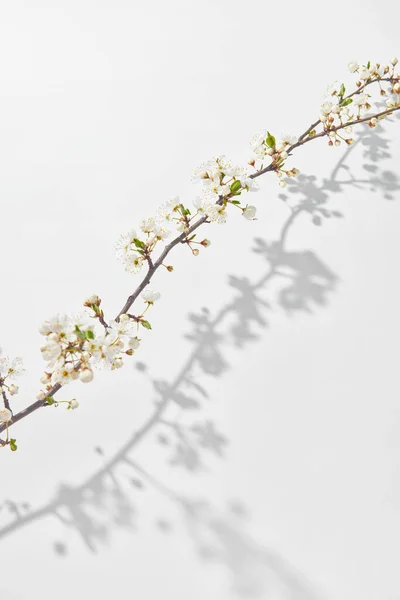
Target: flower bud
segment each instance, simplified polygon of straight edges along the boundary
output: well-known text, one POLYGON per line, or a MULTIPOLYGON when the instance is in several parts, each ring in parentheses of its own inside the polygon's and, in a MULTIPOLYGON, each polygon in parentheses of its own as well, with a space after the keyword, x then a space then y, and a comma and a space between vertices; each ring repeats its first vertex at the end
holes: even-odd
POLYGON ((257 210, 255 206, 247 206, 243 211, 242 215, 248 220, 254 220, 256 215, 256 210, 257 210))
POLYGON ((195 249, 192 249, 192 253, 194 256, 198 256, 199 254, 199 250, 197 248, 193 248, 195 249))
POLYGON ((101 300, 97 295, 93 294, 85 300, 84 305, 90 307, 91 305, 95 305, 99 306, 101 302, 101 300))
POLYGON ((51 377, 51 374, 46 372, 45 372, 40 379, 40 382, 45 385, 46 384, 48 383, 51 377))
POLYGON ((393 57, 391 61, 391 64, 394 66, 396 66, 397 62, 398 64, 398 59, 397 57, 393 57))
POLYGON ((80 372, 79 377, 80 381, 84 383, 88 383, 92 381, 93 379, 93 372, 92 370, 88 368, 85 368, 80 372))
POLYGON ((46 396, 46 395, 42 390, 37 393, 36 398, 41 401, 45 400, 46 396))
POLYGON ((14 395, 18 393, 19 389, 19 387, 17 385, 13 384, 11 385, 10 385, 8 390, 11 395, 14 395))
POLYGON ((11 411, 7 408, 2 408, 4 409, 0 409, 0 423, 6 423, 10 421, 12 417, 12 415, 11 411))
POLYGON ((202 246, 206 248, 210 246, 211 245, 211 241, 207 239, 204 239, 200 242, 202 246))
POLYGON ((73 410, 78 408, 79 406, 79 402, 75 399, 71 399, 73 400, 69 401, 69 408, 73 410))

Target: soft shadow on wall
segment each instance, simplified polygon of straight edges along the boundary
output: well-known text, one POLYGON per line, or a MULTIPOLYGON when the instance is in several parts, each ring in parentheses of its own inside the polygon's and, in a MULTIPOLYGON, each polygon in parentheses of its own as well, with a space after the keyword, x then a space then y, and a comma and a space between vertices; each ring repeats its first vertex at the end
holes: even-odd
MULTIPOLYGON (((271 323, 271 308, 275 302, 290 315, 300 311, 312 314, 316 308, 326 306, 340 279, 311 249, 287 251, 287 240, 299 217, 307 214, 316 226, 322 226, 325 219, 343 217, 342 213, 329 207, 329 202, 333 195, 353 186, 377 192, 387 200, 394 200, 400 185, 397 175, 383 168, 385 159, 390 158, 389 143, 381 127, 377 130, 362 132, 357 143, 344 152, 329 177, 320 183, 315 176, 299 175, 279 197, 288 205, 288 216, 282 226, 279 239, 270 241, 258 238, 254 240, 254 252, 264 258, 265 266, 257 280, 251 281, 247 276, 230 275, 228 280, 233 292, 233 299, 215 313, 206 308, 188 315, 190 330, 185 337, 192 343, 192 351, 173 381, 160 380, 141 362, 136 363, 137 370, 148 379, 154 389, 154 404, 152 413, 140 429, 135 431, 115 455, 107 459, 105 449, 98 447, 94 449, 101 459, 101 467, 80 485, 59 484, 53 498, 45 505, 34 509, 26 502, 4 500, 0 507, 0 540, 44 517, 54 517, 78 533, 89 551, 96 552, 101 546, 110 542, 113 531, 119 528, 134 530, 139 516, 134 499, 151 487, 175 506, 199 557, 206 564, 221 564, 229 573, 232 593, 237 597, 282 600, 321 600, 321 596, 299 572, 273 550, 253 539, 245 529, 250 512, 239 500, 227 502, 225 507, 216 507, 207 499, 178 493, 153 476, 135 457, 136 446, 148 443, 158 443, 163 449, 166 457, 165 480, 169 469, 181 469, 195 476, 207 462, 207 454, 224 458, 228 450, 228 439, 211 420, 204 417, 202 410, 209 397, 207 390, 207 377, 222 377, 232 365, 227 361, 225 349, 234 346, 240 351, 262 336, 271 323), (363 146, 365 178, 354 178, 346 161, 357 145, 363 146), (264 298, 269 285, 278 282, 274 296, 268 303, 264 298)), ((62 539, 49 541, 60 559, 68 559, 68 546, 62 539)), ((175 524, 162 518, 154 518, 161 535, 172 535, 175 524)))

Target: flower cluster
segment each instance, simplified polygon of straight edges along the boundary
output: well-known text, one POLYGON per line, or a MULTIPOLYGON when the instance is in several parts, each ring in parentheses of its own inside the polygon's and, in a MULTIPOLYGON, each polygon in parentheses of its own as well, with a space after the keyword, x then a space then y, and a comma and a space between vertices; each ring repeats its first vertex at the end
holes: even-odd
POLYGON ((12 412, 10 408, 8 396, 13 396, 17 394, 20 388, 13 382, 23 374, 25 370, 22 363, 22 359, 18 357, 12 360, 8 357, 3 355, 1 348, 0 349, 0 393, 3 400, 4 408, 0 408, 0 423, 8 423, 12 417, 12 412))
MULTIPOLYGON (((344 83, 336 82, 328 87, 326 96, 320 110, 320 121, 323 126, 323 130, 327 135, 329 145, 339 146, 343 142, 349 145, 354 142, 352 137, 353 125, 362 120, 366 120, 371 128, 377 125, 379 119, 373 115, 380 113, 376 110, 372 113, 372 96, 369 92, 369 86, 376 82, 379 87, 379 97, 385 97, 386 107, 390 109, 400 106, 400 75, 395 73, 395 68, 398 62, 398 58, 393 58, 391 64, 385 65, 368 63, 362 66, 356 61, 351 61, 348 65, 349 71, 353 74, 357 74, 356 91, 346 96, 346 88, 344 83)), ((382 115, 378 118, 385 118, 386 115, 382 115)))
POLYGON ((192 179, 195 182, 201 181, 202 185, 202 194, 195 199, 193 203, 197 211, 197 214, 202 214, 207 216, 209 221, 221 224, 226 223, 227 217, 227 208, 228 204, 234 205, 241 209, 242 213, 245 218, 254 218, 255 212, 255 207, 251 207, 252 211, 246 211, 247 206, 243 207, 237 197, 241 195, 243 191, 258 191, 258 184, 250 177, 246 168, 232 165, 231 161, 224 156, 220 156, 204 163, 197 169, 193 172, 192 179), (253 217, 248 216, 253 213, 253 217))
MULTIPOLYGON (((118 321, 113 320, 101 330, 94 324, 89 322, 88 314, 83 314, 78 316, 58 315, 46 321, 40 329, 40 333, 44 336, 46 341, 41 348, 42 355, 47 363, 45 372, 41 378, 41 383, 45 385, 45 390, 41 390, 37 395, 38 400, 45 400, 48 393, 54 385, 59 384, 63 386, 72 381, 79 380, 84 383, 92 382, 94 376, 93 371, 94 367, 106 368, 114 370, 122 367, 124 355, 130 356, 140 346, 140 340, 134 331, 141 320, 140 317, 131 317, 125 314, 121 315, 118 321)), ((94 318, 99 318, 99 311, 103 320, 103 314, 100 310, 97 296, 91 296, 84 304, 94 312, 94 318)), ((150 300, 144 300, 149 304, 150 300)))
POLYGON ((268 130, 261 130, 251 140, 250 145, 255 156, 249 160, 249 164, 259 170, 263 170, 265 159, 270 159, 270 168, 278 175, 280 187, 286 187, 287 183, 286 178, 294 177, 300 172, 296 167, 289 170, 284 169, 285 162, 288 157, 290 152, 298 141, 297 137, 289 134, 283 134, 278 142, 268 130))
MULTIPOLYGON (((126 271, 134 274, 140 271, 145 263, 151 268, 153 264, 153 252, 159 242, 163 242, 171 233, 172 229, 185 236, 183 241, 187 244, 195 256, 199 254, 199 248, 194 245, 207 247, 211 244, 207 238, 200 241, 195 240, 196 234, 190 236, 190 228, 197 216, 206 216, 208 221, 221 224, 227 221, 227 205, 231 204, 239 208, 245 218, 251 220, 255 218, 256 208, 248 205, 242 206, 237 197, 241 195, 243 191, 256 191, 259 187, 244 167, 234 166, 226 157, 222 156, 202 164, 193 174, 192 180, 202 182, 202 194, 193 201, 195 209, 194 213, 180 201, 179 197, 174 197, 159 207, 155 216, 144 219, 139 225, 140 232, 134 229, 120 236, 115 247, 117 257, 123 262, 126 271)), ((171 272, 174 267, 164 265, 171 272)))
POLYGON ((151 254, 159 243, 167 239, 170 235, 173 228, 177 231, 183 231, 186 222, 185 215, 186 210, 177 196, 162 204, 158 209, 155 215, 142 220, 139 226, 140 233, 133 229, 119 237, 115 247, 116 255, 123 263, 126 271, 133 274, 139 272, 145 263, 151 261, 151 254))

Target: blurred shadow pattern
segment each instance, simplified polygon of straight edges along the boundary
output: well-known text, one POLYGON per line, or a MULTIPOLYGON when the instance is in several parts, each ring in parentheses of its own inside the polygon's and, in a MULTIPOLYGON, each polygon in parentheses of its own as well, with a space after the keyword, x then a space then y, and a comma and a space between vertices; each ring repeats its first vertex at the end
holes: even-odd
MULTIPOLYGON (((288 208, 288 216, 282 227, 278 240, 255 239, 253 251, 267 264, 257 281, 252 281, 246 276, 230 275, 227 282, 232 289, 232 299, 215 314, 205 307, 187 316, 190 330, 184 335, 193 348, 174 380, 166 381, 153 377, 143 363, 136 362, 137 371, 150 380, 154 393, 154 404, 152 413, 140 429, 135 431, 115 455, 108 460, 102 447, 94 448, 102 463, 98 470, 80 485, 60 484, 52 500, 42 507, 33 508, 26 502, 17 503, 5 500, 0 507, 0 538, 4 539, 12 533, 43 517, 53 516, 66 526, 78 532, 87 548, 93 552, 108 542, 113 531, 119 528, 135 531, 138 517, 134 502, 137 496, 151 486, 176 506, 200 559, 206 564, 213 563, 222 564, 230 576, 232 594, 240 598, 260 598, 268 600, 316 600, 321 597, 299 573, 272 550, 255 541, 246 531, 247 508, 237 501, 222 509, 214 506, 204 498, 182 497, 149 474, 133 457, 138 442, 155 440, 164 450, 168 467, 194 473, 207 469, 207 456, 223 458, 227 450, 228 440, 211 419, 202 416, 202 408, 210 399, 206 387, 207 376, 220 377, 230 368, 225 350, 228 346, 243 349, 259 338, 269 325, 272 303, 264 299, 265 292, 273 281, 276 291, 275 302, 290 316, 298 312, 312 313, 317 308, 326 306, 339 281, 338 277, 311 249, 287 250, 288 234, 299 218, 309 218, 314 225, 320 227, 326 219, 343 218, 342 212, 328 208, 331 197, 353 187, 379 192, 387 200, 393 200, 400 187, 399 179, 393 172, 383 169, 378 165, 390 157, 389 144, 381 127, 377 130, 361 132, 358 144, 347 148, 328 178, 319 183, 315 176, 302 175, 289 182, 288 192, 279 196, 288 208), (363 148, 365 177, 357 178, 352 175, 346 161, 357 145, 363 148)), ((155 523, 161 533, 170 534, 174 525, 160 517, 155 523)), ((54 552, 61 557, 69 553, 65 542, 58 540, 54 544, 54 552)))

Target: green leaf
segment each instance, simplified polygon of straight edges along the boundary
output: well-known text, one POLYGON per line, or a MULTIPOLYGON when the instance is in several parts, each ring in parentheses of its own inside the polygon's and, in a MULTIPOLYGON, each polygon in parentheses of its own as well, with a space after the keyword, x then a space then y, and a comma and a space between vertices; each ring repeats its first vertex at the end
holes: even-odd
POLYGON ((341 87, 339 92, 339 96, 342 96, 343 97, 345 93, 346 89, 343 83, 342 82, 341 87))
POLYGON ((86 333, 86 338, 88 339, 92 339, 90 340, 94 339, 94 334, 92 330, 87 330, 86 333))
POLYGON ((140 322, 143 327, 149 330, 153 329, 152 328, 150 323, 149 322, 149 321, 142 319, 140 322))
POLYGON ((16 439, 12 438, 10 440, 10 445, 11 451, 16 452, 18 447, 16 443, 16 439))
POLYGON ((230 186, 231 191, 234 193, 240 190, 241 188, 241 182, 239 180, 235 180, 230 186))
POLYGON ((191 214, 189 209, 184 207, 184 206, 182 203, 179 205, 183 216, 186 216, 191 214))
POLYGON ((370 66, 371 64, 369 60, 367 64, 367 69, 370 69, 370 66))
POLYGON ((352 98, 348 98, 344 100, 340 103, 340 106, 347 106, 353 102, 352 98))
POLYGON ((238 200, 231 200, 231 204, 240 205, 240 201, 238 200))
POLYGON ((51 405, 55 403, 55 401, 52 397, 48 396, 45 399, 45 404, 47 405, 51 405))
POLYGON ((146 247, 145 243, 142 241, 136 238, 134 238, 133 242, 137 248, 145 249, 146 247))
POLYGON ((267 146, 268 144, 269 148, 274 148, 276 145, 276 140, 274 136, 268 131, 267 134, 268 134, 266 140, 265 139, 267 146))

